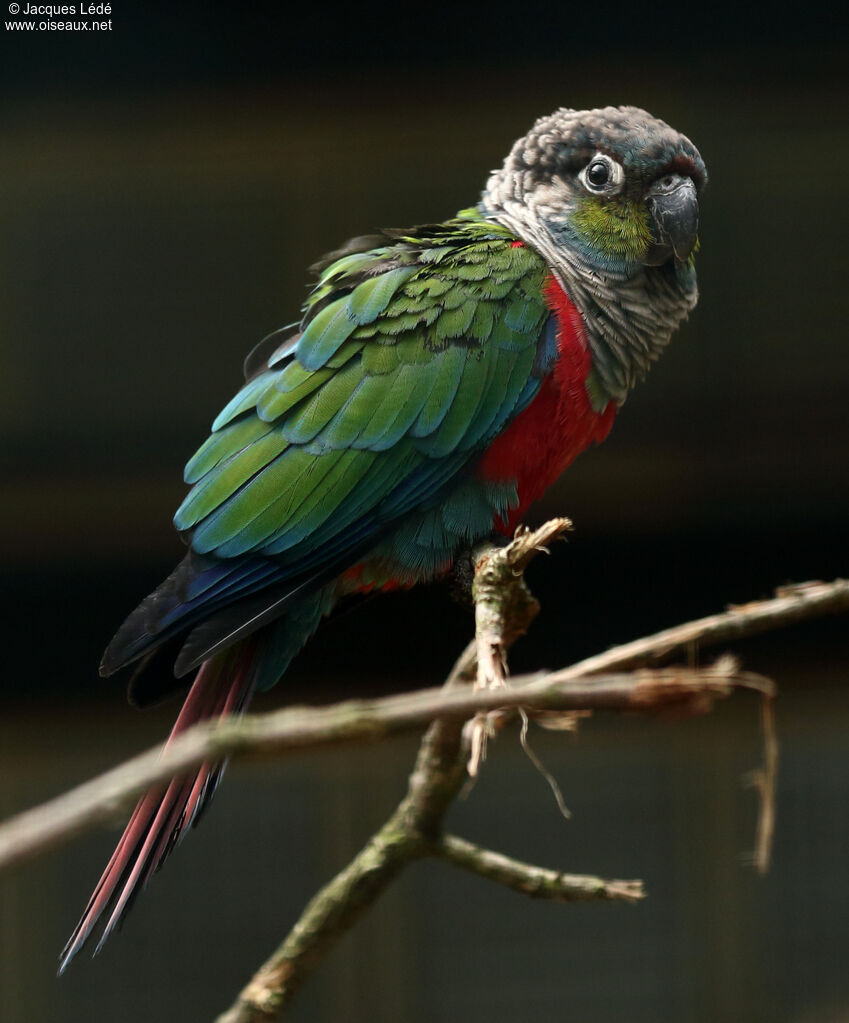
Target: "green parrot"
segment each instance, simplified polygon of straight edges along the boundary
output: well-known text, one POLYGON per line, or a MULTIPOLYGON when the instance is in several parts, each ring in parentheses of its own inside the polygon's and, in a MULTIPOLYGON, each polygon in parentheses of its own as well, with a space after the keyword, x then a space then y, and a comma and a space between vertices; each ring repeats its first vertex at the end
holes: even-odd
MULTIPOLYGON (((245 360, 245 383, 214 421, 211 434, 186 465, 187 496, 173 518, 189 549, 173 573, 125 621, 104 653, 103 675, 176 651, 175 681, 196 673, 170 739, 197 722, 243 712, 254 693, 272 687, 335 604, 349 595, 409 586, 446 575, 458 553, 495 531, 510 535, 524 514, 583 449, 604 439, 629 391, 643 376, 698 300, 693 255, 697 241, 699 196, 706 181, 705 165, 691 141, 643 110, 625 106, 583 111, 562 109, 537 121, 490 177, 477 205, 442 223, 357 238, 323 260, 297 329, 274 332, 245 360)), ((125 914, 133 898, 208 804, 224 765, 204 764, 196 774, 150 791, 141 799, 61 958, 62 971, 105 916, 98 949, 125 914)), ((136 670, 130 696, 145 702, 145 675, 136 670)))

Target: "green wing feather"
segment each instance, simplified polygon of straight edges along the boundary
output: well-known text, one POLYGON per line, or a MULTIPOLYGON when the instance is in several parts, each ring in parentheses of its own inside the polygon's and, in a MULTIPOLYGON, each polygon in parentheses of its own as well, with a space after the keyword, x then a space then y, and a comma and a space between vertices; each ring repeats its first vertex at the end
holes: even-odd
POLYGON ((229 558, 251 553, 273 555, 299 572, 341 558, 373 537, 376 544, 402 517, 419 508, 421 515, 398 534, 415 553, 409 557, 424 564, 428 547, 437 561, 458 536, 475 531, 507 500, 502 492, 490 497, 462 482, 462 471, 537 392, 532 368, 548 314, 542 295, 546 267, 539 256, 472 210, 447 223, 410 232, 387 232, 381 245, 368 238, 368 250, 342 252, 326 266, 307 301, 299 337, 280 346, 257 376, 248 382, 216 419, 212 434, 186 466, 186 481, 194 485, 174 518, 179 529, 190 533, 195 552, 229 558), (445 514, 438 522, 426 511, 442 498, 445 514))

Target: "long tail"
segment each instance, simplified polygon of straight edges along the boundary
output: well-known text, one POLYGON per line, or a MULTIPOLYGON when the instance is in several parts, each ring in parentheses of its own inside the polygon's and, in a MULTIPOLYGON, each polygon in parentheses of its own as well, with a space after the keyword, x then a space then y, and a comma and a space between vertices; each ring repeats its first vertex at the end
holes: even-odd
MULTIPOLYGON (((87 941, 101 917, 110 912, 95 951, 99 951, 106 939, 121 922, 139 891, 144 887, 152 873, 159 868, 188 828, 196 824, 212 797, 225 765, 221 763, 204 763, 193 777, 181 778, 150 790, 141 798, 69 941, 61 953, 59 970, 61 974, 87 941)), ((262 643, 252 636, 231 649, 208 660, 201 666, 167 741, 166 747, 181 733, 201 720, 216 720, 245 711, 256 688, 262 643)))
MULTIPOLYGON (((81 918, 60 956, 60 975, 83 946, 102 917, 108 915, 94 953, 98 952, 107 938, 121 922, 139 892, 191 826, 195 825, 211 800, 226 763, 206 761, 192 777, 184 777, 151 789, 141 798, 81 918)), ((268 688, 282 676, 291 661, 316 630, 322 617, 329 613, 335 601, 335 583, 301 597, 288 608, 285 615, 203 662, 165 745, 199 721, 220 719, 245 711, 254 693, 268 688)))

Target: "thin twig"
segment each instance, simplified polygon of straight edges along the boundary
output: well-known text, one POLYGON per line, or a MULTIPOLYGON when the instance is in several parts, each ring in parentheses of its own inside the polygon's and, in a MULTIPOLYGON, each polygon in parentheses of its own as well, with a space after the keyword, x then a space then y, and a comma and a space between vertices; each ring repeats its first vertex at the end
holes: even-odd
POLYGON ((562 902, 603 900, 635 902, 645 897, 643 882, 638 880, 606 880, 595 876, 568 874, 522 862, 479 846, 453 835, 443 835, 440 840, 431 846, 431 852, 445 861, 529 896, 562 902))
POLYGON ((831 614, 849 611, 849 580, 837 579, 831 582, 814 581, 778 588, 773 598, 755 601, 742 605, 731 605, 727 611, 676 626, 620 646, 578 662, 557 673, 557 678, 573 678, 606 671, 624 669, 662 660, 677 650, 693 644, 712 645, 738 640, 798 622, 831 614))
POLYGON ((764 746, 764 762, 763 767, 751 773, 749 780, 758 793, 759 809, 752 862, 759 873, 766 874, 769 870, 775 822, 775 808, 779 753, 779 747, 775 724, 774 698, 765 693, 762 698, 761 707, 761 724, 764 746))
MULTIPOLYGON (((713 646, 781 628, 800 622, 832 614, 849 612, 849 580, 837 579, 830 582, 815 581, 779 587, 774 597, 741 605, 731 605, 727 611, 682 624, 610 649, 561 669, 557 674, 557 678, 574 678, 597 673, 631 668, 661 661, 680 649, 688 649, 688 664, 694 665, 693 654, 698 646, 713 646)), ((452 674, 467 680, 474 679, 476 672, 476 643, 472 639, 458 658, 452 674)))

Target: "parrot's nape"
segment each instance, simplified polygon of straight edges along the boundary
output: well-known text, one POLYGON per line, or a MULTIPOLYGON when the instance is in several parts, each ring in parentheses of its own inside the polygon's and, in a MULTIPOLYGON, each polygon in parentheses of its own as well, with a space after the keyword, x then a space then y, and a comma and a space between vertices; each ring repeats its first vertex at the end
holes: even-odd
MULTIPOLYGON (((254 693, 274 685, 332 607, 344 596, 408 586, 447 574, 456 554, 495 530, 506 534, 581 451, 606 437, 618 409, 697 301, 694 252, 698 228, 698 198, 707 177, 694 144, 661 121, 632 106, 587 111, 562 109, 537 121, 488 180, 479 204, 442 223, 356 238, 324 260, 296 331, 273 333, 252 352, 245 365, 246 383, 214 421, 211 434, 185 467, 189 491, 174 520, 189 549, 176 569, 125 621, 104 653, 102 675, 177 649, 174 684, 196 672, 171 738, 195 723, 244 711, 254 693)), ((140 801, 60 960, 63 970, 104 918, 99 947, 121 920, 135 896, 209 802, 224 765, 204 764, 195 776, 149 791, 140 801)), ((143 697, 144 675, 130 683, 143 697)))

